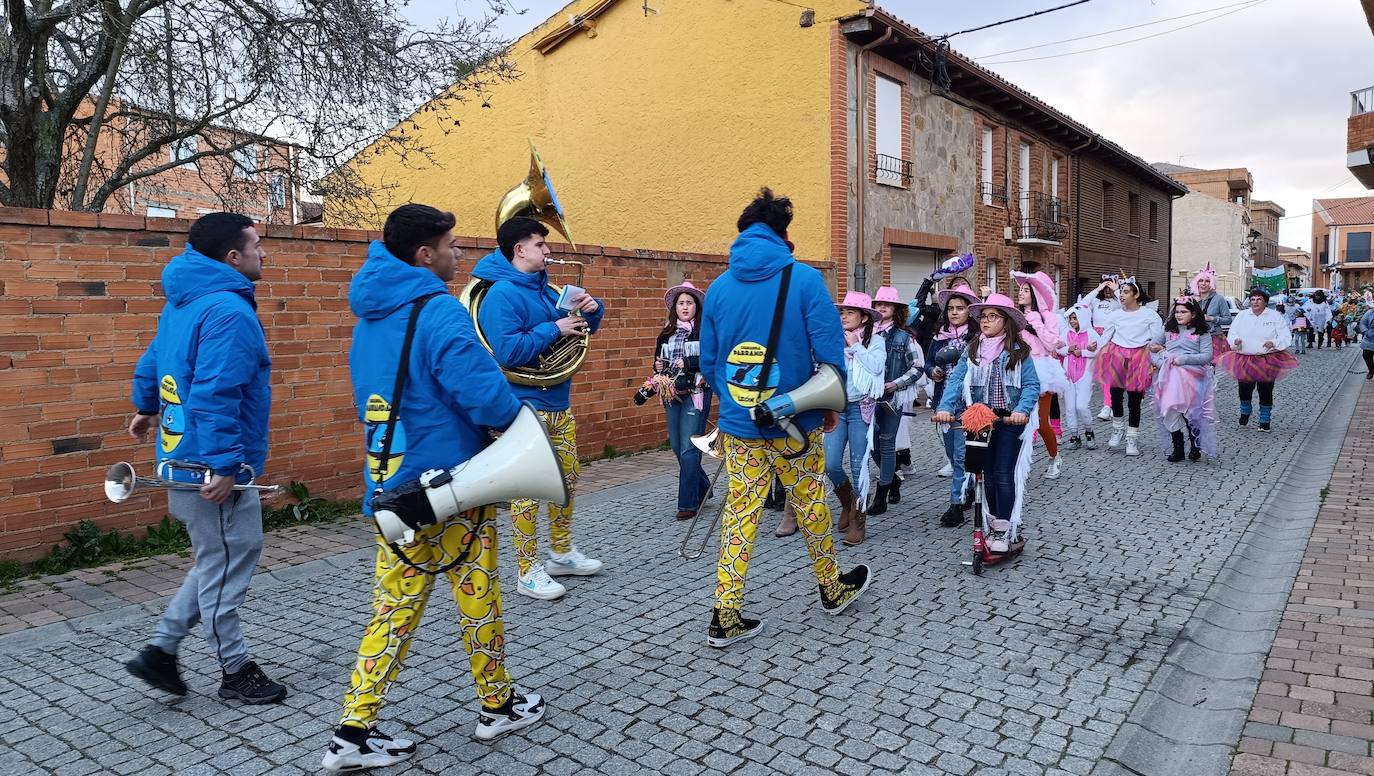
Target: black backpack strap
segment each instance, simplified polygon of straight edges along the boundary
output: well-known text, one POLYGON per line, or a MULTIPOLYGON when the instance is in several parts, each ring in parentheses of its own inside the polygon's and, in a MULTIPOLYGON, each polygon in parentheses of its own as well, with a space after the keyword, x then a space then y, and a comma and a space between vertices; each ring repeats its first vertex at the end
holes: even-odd
POLYGON ((378 458, 377 481, 376 492, 380 492, 386 476, 386 470, 391 452, 394 430, 402 400, 403 391, 407 378, 409 357, 421 310, 429 300, 441 292, 436 292, 418 298, 413 302, 402 347, 393 390, 389 414, 386 423, 383 447, 378 458))
POLYGON ((761 367, 758 386, 761 391, 766 388, 773 364, 776 356, 790 283, 790 277, 795 261, 785 266, 782 272, 770 330, 761 367))

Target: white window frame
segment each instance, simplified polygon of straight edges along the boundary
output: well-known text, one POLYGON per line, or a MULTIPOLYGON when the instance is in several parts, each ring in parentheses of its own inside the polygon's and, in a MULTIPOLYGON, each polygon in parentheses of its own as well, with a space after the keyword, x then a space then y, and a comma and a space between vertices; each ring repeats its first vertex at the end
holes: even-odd
POLYGON ((232 164, 231 177, 238 179, 251 179, 256 177, 259 160, 256 145, 250 144, 234 151, 231 157, 232 164))
MULTIPOLYGON (((169 162, 176 162, 193 157, 198 151, 198 137, 193 135, 175 140, 170 145, 169 162)), ((184 169, 197 169, 197 162, 192 160, 178 166, 184 169)))
POLYGON ((149 203, 146 207, 145 217, 172 218, 177 218, 177 212, 175 208, 167 206, 149 203))
POLYGON ((982 167, 980 177, 983 204, 989 206, 993 205, 993 195, 992 191, 993 181, 993 151, 994 133, 993 128, 984 126, 982 133, 982 167))
POLYGON ((1029 143, 1022 140, 1019 144, 1019 174, 1020 206, 1023 230, 1023 234, 1030 235, 1031 225, 1031 218, 1030 207, 1031 201, 1030 180, 1031 148, 1029 143))
POLYGON ((287 189, 288 187, 286 177, 279 174, 272 178, 269 188, 269 203, 271 207, 285 207, 288 203, 287 189))
POLYGON ((1060 214, 1059 210, 1062 204, 1059 202, 1058 193, 1059 165, 1059 158, 1056 156, 1051 158, 1050 169, 1050 196, 1052 197, 1053 219, 1055 223, 1059 223, 1060 214))
POLYGON ((988 285, 992 292, 998 292, 998 263, 994 260, 988 260, 988 285))
MULTIPOLYGON (((875 125, 875 154, 902 159, 902 103, 903 85, 898 81, 875 73, 874 99, 875 103, 874 121, 875 125)), ((899 187, 904 186, 903 175, 898 171, 884 170, 878 169, 875 174, 876 182, 899 187)))

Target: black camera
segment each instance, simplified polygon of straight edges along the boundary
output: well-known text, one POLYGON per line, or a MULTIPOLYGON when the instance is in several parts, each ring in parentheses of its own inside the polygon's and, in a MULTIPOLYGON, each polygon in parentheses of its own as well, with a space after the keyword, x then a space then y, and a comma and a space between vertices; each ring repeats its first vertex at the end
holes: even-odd
POLYGON ((636 391, 633 397, 634 405, 641 406, 645 404, 649 398, 657 394, 657 389, 652 386, 646 384, 636 391))

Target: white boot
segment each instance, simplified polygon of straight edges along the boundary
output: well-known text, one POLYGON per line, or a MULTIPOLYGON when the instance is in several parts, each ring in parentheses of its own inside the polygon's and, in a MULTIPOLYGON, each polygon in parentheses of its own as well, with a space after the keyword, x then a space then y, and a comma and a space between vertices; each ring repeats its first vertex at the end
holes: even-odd
POLYGON ((1118 418, 1112 417, 1112 432, 1109 438, 1107 447, 1110 449, 1116 449, 1121 446, 1126 426, 1125 418, 1118 418))
POLYGON ((1113 417, 1111 406, 1105 403, 1102 409, 1098 414, 1096 419, 1100 420, 1108 420, 1113 417))
POLYGON ((1125 435, 1126 443, 1125 455, 1130 456, 1140 456, 1140 451, 1137 444, 1137 439, 1139 432, 1139 428, 1128 428, 1125 435))
POLYGON ((1049 458, 1049 465, 1045 475, 1045 479, 1056 479, 1060 476, 1061 470, 1061 456, 1054 456, 1049 458))

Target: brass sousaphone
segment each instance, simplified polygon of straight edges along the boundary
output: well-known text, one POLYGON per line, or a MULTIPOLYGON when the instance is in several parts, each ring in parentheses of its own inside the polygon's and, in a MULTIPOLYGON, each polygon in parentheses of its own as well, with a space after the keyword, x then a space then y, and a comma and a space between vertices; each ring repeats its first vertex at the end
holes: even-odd
MULTIPOLYGON (((499 202, 495 220, 496 229, 514 217, 528 217, 541 222, 573 244, 570 232, 547 171, 532 141, 530 141, 530 169, 526 179, 512 187, 499 202)), ((582 367, 588 352, 588 338, 584 335, 569 335, 558 340, 533 363, 509 368, 502 366, 502 370, 511 383, 536 387, 549 387, 566 381, 582 367)), ((459 299, 470 311, 478 339, 488 351, 492 350, 479 322, 479 310, 491 283, 474 278, 459 295, 459 299)), ((576 285, 582 287, 585 265, 581 262, 550 258, 547 263, 578 266, 576 285)), ((549 287, 557 294, 561 294, 563 287, 550 283, 549 287)))

